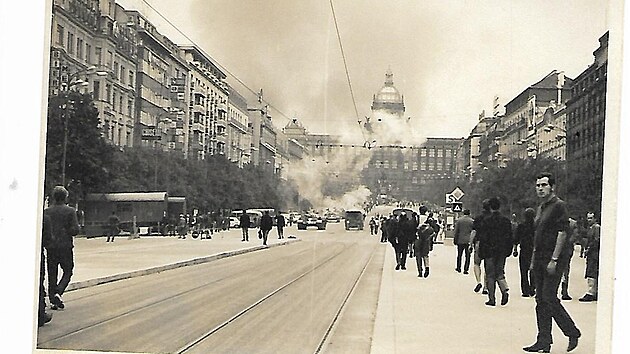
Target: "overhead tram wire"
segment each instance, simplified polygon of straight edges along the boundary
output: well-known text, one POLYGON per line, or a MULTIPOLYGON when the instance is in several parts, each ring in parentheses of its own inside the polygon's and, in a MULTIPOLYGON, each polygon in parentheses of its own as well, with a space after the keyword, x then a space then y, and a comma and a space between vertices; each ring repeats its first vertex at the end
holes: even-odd
MULTIPOLYGON (((159 11, 155 8, 146 0, 141 1, 148 6, 152 10, 163 19, 193 45, 211 59, 211 56, 206 53, 201 46, 196 43, 176 26, 167 18, 159 11)), ((228 74, 236 80, 240 84, 249 91, 256 96, 260 93, 254 90, 249 87, 233 73, 219 63, 213 60, 213 64, 217 65, 222 70, 228 74)), ((286 114, 277 108, 267 101, 263 99, 263 101, 266 105, 274 110, 290 122, 292 120, 286 114)))
MULTIPOLYGON (((360 121, 356 101, 353 90, 350 77, 345 54, 343 47, 339 29, 338 23, 334 9, 333 0, 329 0, 330 4, 335 27, 338 40, 344 65, 347 80, 349 87, 350 92, 353 103, 356 119, 360 127, 360 121)), ((363 129, 361 129, 361 135, 362 133, 363 140, 367 142, 363 129)))

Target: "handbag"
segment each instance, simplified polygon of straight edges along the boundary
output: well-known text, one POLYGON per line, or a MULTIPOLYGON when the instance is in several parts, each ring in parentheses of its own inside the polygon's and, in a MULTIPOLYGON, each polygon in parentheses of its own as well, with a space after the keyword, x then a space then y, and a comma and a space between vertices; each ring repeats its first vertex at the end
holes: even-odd
POLYGON ((261 239, 262 239, 263 235, 262 236, 262 231, 260 228, 258 231, 258 238, 261 239))

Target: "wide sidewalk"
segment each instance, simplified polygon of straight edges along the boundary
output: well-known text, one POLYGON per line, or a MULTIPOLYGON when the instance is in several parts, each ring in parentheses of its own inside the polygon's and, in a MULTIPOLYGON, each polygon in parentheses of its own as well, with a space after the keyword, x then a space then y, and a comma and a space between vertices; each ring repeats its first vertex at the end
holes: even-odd
MULTIPOLYGON (((536 335, 536 325, 534 311, 535 299, 520 297, 518 263, 516 258, 509 257, 506 267, 506 275, 511 288, 508 306, 491 308, 485 306, 486 296, 472 292, 476 283, 471 267, 469 276, 455 272, 456 248, 448 244, 437 244, 430 256, 431 273, 428 278, 418 278, 414 258, 407 260, 407 271, 396 271, 393 251, 389 244, 378 245, 387 248, 372 341, 372 353, 462 353, 489 354, 522 353, 521 347, 533 343, 536 335)), ((257 250, 264 249, 254 230, 250 230, 250 242, 241 242, 240 229, 214 233, 212 239, 199 239, 156 236, 131 239, 121 235, 112 243, 105 242, 105 238, 75 238, 75 268, 73 278, 68 291, 131 277, 143 275, 257 250)), ((574 353, 595 353, 596 303, 580 303, 576 300, 585 293, 586 287, 584 277, 584 259, 573 256, 570 284, 570 292, 575 300, 562 302, 583 332, 579 347, 574 353)), ((566 352, 567 340, 554 324, 554 346, 551 353, 566 352)), ((300 240, 286 238, 278 241, 275 230, 270 233, 267 247, 275 247, 300 240)), ((285 231, 285 235, 297 234, 293 226, 285 231)))

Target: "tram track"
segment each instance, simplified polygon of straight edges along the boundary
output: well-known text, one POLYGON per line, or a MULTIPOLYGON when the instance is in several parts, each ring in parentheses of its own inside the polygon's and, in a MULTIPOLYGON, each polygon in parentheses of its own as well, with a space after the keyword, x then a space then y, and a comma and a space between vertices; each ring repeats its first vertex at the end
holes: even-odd
MULTIPOLYGON (((294 274, 290 279, 258 299, 250 301, 250 304, 225 319, 220 323, 214 325, 212 329, 200 335, 180 346, 175 350, 168 350, 168 352, 187 353, 194 349, 196 344, 218 332, 274 296, 336 259, 350 252, 356 245, 339 243, 335 246, 335 250, 331 253, 329 246, 315 250, 308 248, 303 248, 296 253, 280 256, 281 265, 265 271, 265 268, 259 270, 259 276, 273 278, 282 266, 299 263, 297 260, 307 257, 309 253, 314 255, 312 261, 317 261, 306 268, 303 263, 300 274, 294 274)), ((127 309, 98 319, 67 332, 46 338, 37 345, 42 348, 64 348, 63 342, 77 342, 77 338, 100 332, 99 329, 117 326, 126 321, 161 308, 172 306, 176 303, 183 302, 186 298, 195 297, 220 283, 227 282, 237 283, 244 279, 233 279, 239 274, 227 273, 223 276, 215 278, 211 281, 196 285, 162 297, 155 298, 149 303, 127 309)), ((360 274, 354 280, 351 291, 347 293, 335 316, 335 320, 339 315, 355 286, 360 280, 361 275, 365 270, 369 260, 362 265, 360 274)), ((79 295, 78 299, 89 302, 92 297, 101 296, 105 293, 117 291, 103 287, 103 292, 87 295, 79 295)), ((320 342, 320 348, 332 330, 334 324, 334 320, 328 327, 320 342)), ((72 307, 72 301, 68 304, 72 307)), ((96 347, 92 349, 100 349, 96 347)))

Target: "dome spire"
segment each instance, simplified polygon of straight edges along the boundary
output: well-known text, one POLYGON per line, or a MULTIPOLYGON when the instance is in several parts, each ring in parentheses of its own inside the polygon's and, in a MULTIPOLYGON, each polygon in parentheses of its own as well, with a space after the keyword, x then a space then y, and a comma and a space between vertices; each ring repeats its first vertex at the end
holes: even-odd
POLYGON ((390 66, 389 65, 387 71, 385 75, 386 76, 385 85, 388 86, 393 86, 393 74, 390 66))

